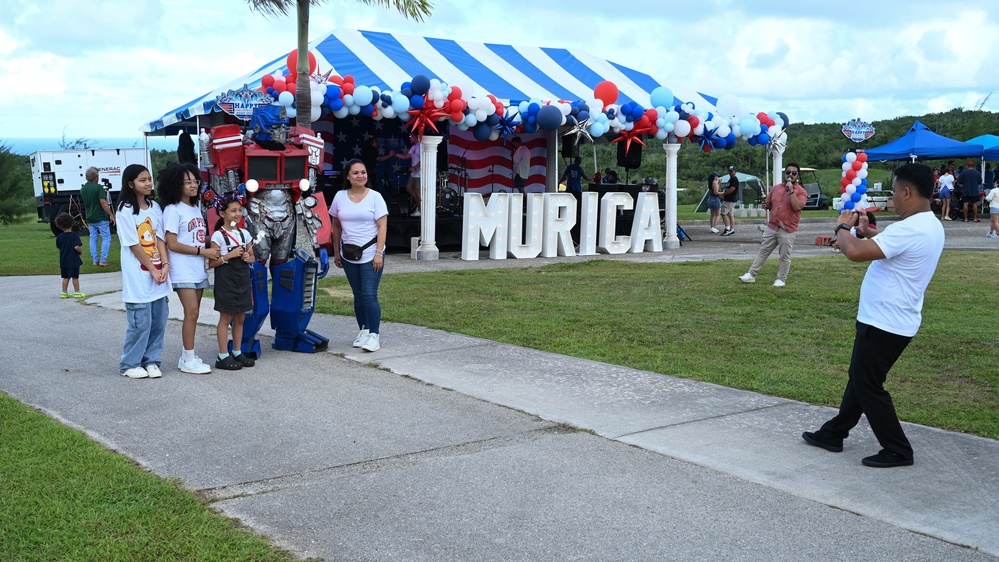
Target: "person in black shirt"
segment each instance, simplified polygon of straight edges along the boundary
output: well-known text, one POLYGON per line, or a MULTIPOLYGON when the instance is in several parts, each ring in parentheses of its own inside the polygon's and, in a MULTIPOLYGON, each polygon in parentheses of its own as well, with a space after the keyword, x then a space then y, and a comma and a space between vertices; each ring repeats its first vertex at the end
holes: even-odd
POLYGON ((739 181, 736 175, 736 166, 728 166, 728 172, 729 176, 726 187, 722 192, 722 206, 720 212, 725 228, 721 235, 724 236, 730 236, 735 234, 734 225, 734 209, 739 197, 739 181))

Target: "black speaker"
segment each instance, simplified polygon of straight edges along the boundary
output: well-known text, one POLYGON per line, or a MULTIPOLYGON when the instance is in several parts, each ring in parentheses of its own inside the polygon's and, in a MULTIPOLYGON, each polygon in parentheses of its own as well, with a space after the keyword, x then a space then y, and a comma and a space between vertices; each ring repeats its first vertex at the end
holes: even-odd
POLYGON ((561 148, 561 156, 566 159, 571 158, 575 155, 575 145, 574 138, 567 137, 563 136, 561 140, 562 143, 561 148))
POLYGON ((636 142, 632 142, 626 153, 626 142, 618 142, 617 157, 617 166, 629 169, 637 169, 641 166, 642 154, 642 145, 636 142))

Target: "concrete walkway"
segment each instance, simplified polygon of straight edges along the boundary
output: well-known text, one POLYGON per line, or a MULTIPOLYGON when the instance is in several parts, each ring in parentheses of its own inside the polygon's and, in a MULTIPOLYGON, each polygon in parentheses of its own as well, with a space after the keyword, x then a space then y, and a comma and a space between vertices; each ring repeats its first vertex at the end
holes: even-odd
MULTIPOLYGON (((303 354, 267 350, 255 368, 200 376, 179 373, 174 365, 180 346, 179 323, 168 326, 163 379, 131 381, 115 375, 124 326, 118 273, 85 276, 86 304, 52 297, 55 278, 0 277, 3 346, 0 350, 0 390, 36 407, 208 499, 213 505, 301 555, 340 560, 996 560, 999 545, 999 442, 906 423, 917 457, 914 467, 884 470, 863 467, 859 460, 880 448, 866 426, 859 426, 839 455, 804 445, 798 435, 829 417, 832 409, 402 324, 383 324, 383 349, 371 355, 349 347, 357 331, 351 318, 317 314, 310 328, 331 337, 329 353, 303 354)), ((681 252, 624 259, 711 259, 755 254, 755 240, 718 242, 687 229, 695 240, 681 252)), ((443 259, 437 268, 536 265, 545 260, 465 262, 443 259)), ((199 328, 198 353, 212 356, 214 328, 199 328)), ((389 271, 420 270, 427 264, 390 256, 389 271)), ((214 325, 215 316, 206 300, 200 321, 214 325)), ((799 252, 812 252, 799 238, 799 252)))

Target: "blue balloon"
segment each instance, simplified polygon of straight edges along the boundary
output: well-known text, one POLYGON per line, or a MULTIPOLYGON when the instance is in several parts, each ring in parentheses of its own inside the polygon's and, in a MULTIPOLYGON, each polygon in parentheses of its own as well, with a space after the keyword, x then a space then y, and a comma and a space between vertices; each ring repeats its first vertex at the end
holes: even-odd
POLYGON ((430 88, 430 79, 423 75, 417 75, 412 78, 411 87, 413 94, 422 96, 428 93, 430 88))
POLYGON ((841 159, 842 164, 847 162, 847 159, 846 154, 844 154, 841 159))
POLYGON ((735 134, 734 133, 730 133, 726 138, 728 148, 733 148, 737 142, 737 138, 735 134))
POLYGON ((723 149, 728 148, 727 142, 727 138, 719 138, 712 139, 712 145, 716 148, 723 149))
POLYGON ((587 112, 587 113, 591 110, 585 102, 580 102, 578 106, 580 112, 587 112))
POLYGON ((862 197, 862 193, 856 192, 851 195, 851 200, 856 203, 860 201, 862 197))
POLYGON ((852 200, 848 200, 843 203, 843 208, 849 210, 853 210, 855 206, 853 201, 852 200))
POLYGON ((660 86, 650 92, 650 99, 652 107, 664 107, 668 108, 674 105, 674 97, 672 91, 668 88, 660 86))
POLYGON ((580 111, 577 115, 577 119, 580 121, 584 121, 588 119, 590 115, 588 110, 580 110, 580 111))
POLYGON ((867 190, 867 186, 862 183, 861 185, 856 188, 856 193, 863 194, 865 194, 867 190))
POLYGON ((547 105, 540 108, 537 117, 538 126, 547 131, 552 131, 558 129, 562 124, 562 114, 559 108, 553 105, 547 105))
POLYGON ((764 124, 761 124, 760 127, 760 134, 766 134, 768 131, 768 126, 764 124))
POLYGON ((532 116, 537 114, 539 111, 541 107, 539 104, 535 103, 530 103, 528 107, 528 114, 532 116))
POLYGON ((786 129, 790 123, 789 119, 785 113, 781 112, 777 112, 776 114, 782 119, 784 123, 784 127, 782 130, 786 129))
POLYGON ((536 123, 525 123, 524 128, 526 133, 531 134, 535 133, 537 131, 538 127, 536 123))
POLYGON ((492 129, 486 122, 480 122, 475 125, 473 129, 473 135, 475 139, 480 141, 484 141, 488 140, 491 134, 492 129))
POLYGON ((751 146, 756 146, 758 143, 757 137, 753 136, 755 137, 750 137, 747 142, 751 146))
POLYGON ((366 115, 364 116, 369 116, 373 113, 374 109, 374 107, 371 103, 367 105, 361 107, 361 114, 366 115))
POLYGON ((401 89, 401 93, 407 98, 412 98, 414 94, 414 93, 411 87, 406 87, 401 89))
POLYGON ((424 106, 425 100, 422 95, 418 95, 414 94, 411 98, 410 103, 411 108, 416 109, 420 109, 424 106))
POLYGON ((276 91, 273 87, 269 87, 268 86, 267 91, 268 94, 273 96, 276 92, 276 91))
POLYGON ((336 98, 330 102, 330 109, 334 111, 338 111, 338 110, 342 109, 344 104, 342 99, 336 98))
POLYGON ((770 142, 771 138, 769 134, 765 133, 760 133, 762 134, 758 135, 760 145, 761 144, 766 144, 770 142))
POLYGON ((485 122, 491 127, 495 127, 501 121, 501 117, 495 113, 488 116, 485 122))
POLYGON ((571 126, 572 126, 576 125, 577 121, 576 117, 571 114, 566 116, 566 125, 571 126))
POLYGON ((615 118, 616 112, 613 108, 611 108, 607 110, 606 114, 609 120, 610 118, 611 120, 615 118))

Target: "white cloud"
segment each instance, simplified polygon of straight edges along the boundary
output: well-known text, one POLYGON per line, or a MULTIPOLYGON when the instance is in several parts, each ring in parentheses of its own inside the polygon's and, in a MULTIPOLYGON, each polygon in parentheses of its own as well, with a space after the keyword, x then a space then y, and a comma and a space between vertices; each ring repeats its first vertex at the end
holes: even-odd
MULTIPOLYGON (((844 1, 833 4, 812 0, 772 0, 764 4, 736 0, 679 0, 664 5, 660 0, 641 0, 616 6, 595 0, 577 0, 571 4, 516 0, 501 3, 437 0, 434 14, 419 24, 391 11, 346 0, 336 0, 312 8, 312 37, 339 27, 375 30, 474 41, 579 49, 641 71, 670 87, 683 86, 713 95, 735 94, 748 110, 785 111, 794 122, 842 122, 857 116, 869 120, 974 106, 999 86, 999 76, 990 65, 991 53, 999 51, 999 25, 974 1, 909 0, 902 13, 891 3, 844 1)), ((131 136, 144 123, 271 61, 295 47, 295 16, 269 18, 251 11, 244 0, 142 0, 48 1, 7 0, 0 5, 0 71, 9 87, 0 104, 5 129, 25 131, 24 135, 58 136, 66 124, 74 136, 131 136)))

